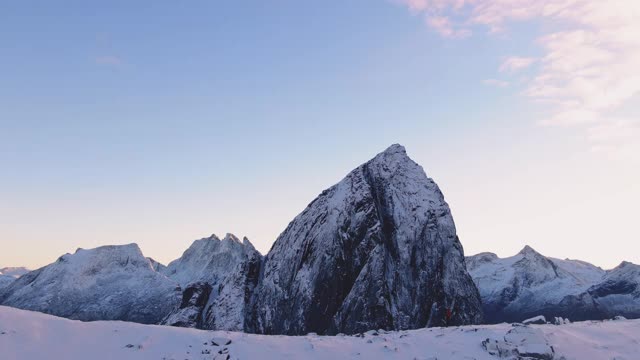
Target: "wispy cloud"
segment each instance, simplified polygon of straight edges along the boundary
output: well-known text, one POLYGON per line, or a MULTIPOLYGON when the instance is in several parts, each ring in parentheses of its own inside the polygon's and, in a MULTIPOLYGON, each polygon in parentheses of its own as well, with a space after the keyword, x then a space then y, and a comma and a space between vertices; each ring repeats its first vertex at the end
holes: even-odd
POLYGON ((502 72, 514 72, 522 70, 528 68, 537 60, 533 58, 512 56, 505 59, 501 65, 499 69, 502 72))
MULTIPOLYGON (((533 100, 547 104, 551 112, 551 116, 541 120, 541 124, 555 126, 575 126, 581 124, 588 127, 589 139, 594 139, 596 133, 629 133, 640 141, 640 132, 627 130, 627 125, 620 125, 613 113, 640 92, 640 20, 640 1, 634 0, 394 0, 405 5, 414 13, 425 16, 427 23, 439 33, 447 37, 457 33, 471 34, 474 27, 486 28, 491 33, 507 31, 510 23, 525 21, 540 21, 546 24, 542 29, 557 29, 540 34, 537 44, 544 54, 538 59, 515 56, 509 57, 500 65, 499 70, 508 73, 526 69, 536 64, 531 77, 526 84, 525 94, 533 100), (439 19, 435 23, 428 20, 439 19)), ((625 120, 624 124, 634 123, 625 120)))
POLYGON ((123 62, 121 58, 117 56, 111 55, 102 55, 104 56, 99 56, 94 59, 96 64, 101 65, 115 66, 119 66, 123 64, 123 62))
POLYGON ((444 16, 439 16, 429 16, 426 18, 426 22, 430 27, 436 31, 441 35, 446 37, 457 38, 468 37, 471 33, 468 29, 462 28, 458 28, 454 26, 449 18, 444 16))
POLYGON ((498 87, 505 88, 503 87, 508 87, 510 83, 506 81, 495 79, 486 79, 482 81, 485 85, 498 87))

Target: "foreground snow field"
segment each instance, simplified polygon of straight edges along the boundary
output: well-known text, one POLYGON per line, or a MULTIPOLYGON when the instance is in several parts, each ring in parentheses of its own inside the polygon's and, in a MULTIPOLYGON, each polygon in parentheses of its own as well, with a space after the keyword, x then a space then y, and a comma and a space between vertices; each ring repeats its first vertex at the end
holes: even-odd
MULTIPOLYGON (((425 329, 394 332, 370 332, 360 336, 270 336, 218 331, 207 331, 113 321, 87 322, 74 321, 34 312, 0 306, 0 359, 8 360, 63 359, 67 360, 86 359, 96 360, 109 359, 265 359, 498 359, 497 349, 517 349, 521 353, 537 354, 547 359, 637 359, 640 353, 640 320, 630 320, 576 323, 558 326, 553 325, 513 326, 508 324, 425 329)), ((512 353, 504 358, 518 358, 512 353)))

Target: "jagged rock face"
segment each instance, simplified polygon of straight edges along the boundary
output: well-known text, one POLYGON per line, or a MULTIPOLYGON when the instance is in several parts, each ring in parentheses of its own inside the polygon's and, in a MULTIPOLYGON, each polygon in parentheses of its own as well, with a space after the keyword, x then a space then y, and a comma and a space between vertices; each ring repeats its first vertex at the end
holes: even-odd
POLYGON ((100 320, 119 320, 143 323, 157 323, 179 303, 180 292, 177 283, 154 271, 150 261, 143 256, 136 244, 119 246, 105 246, 89 250, 79 249, 74 253, 61 256, 56 262, 22 276, 6 288, 0 296, 0 304, 19 308, 43 312, 58 316, 87 321, 100 320))
POLYGON ((488 323, 509 322, 517 322, 539 314, 551 318, 558 316, 564 316, 574 320, 561 308, 560 304, 566 297, 580 294, 602 279, 606 271, 587 263, 575 260, 563 260, 545 257, 526 245, 522 251, 512 257, 502 259, 491 253, 483 253, 467 258, 468 269, 481 294, 485 318, 488 323))
POLYGON ((407 329, 433 326, 477 323, 482 319, 479 294, 466 270, 462 247, 457 237, 451 213, 437 185, 407 156, 403 147, 394 145, 367 163, 354 170, 341 182, 325 191, 294 219, 276 241, 265 259, 259 284, 254 293, 252 318, 246 324, 247 330, 265 334, 353 333, 374 329, 407 329))
POLYGON ((170 321, 179 322, 184 326, 215 330, 243 331, 250 295, 257 282, 262 257, 245 237, 241 243, 233 234, 227 234, 223 241, 213 235, 209 238, 197 240, 184 253, 182 257, 170 263, 162 272, 182 284, 185 289, 184 296, 188 296, 192 283, 196 282, 208 285, 211 289, 206 302, 202 307, 190 307, 187 311, 180 307, 175 309, 169 317, 170 321), (196 308, 198 312, 197 316, 192 316, 196 308))
POLYGON ((191 284, 184 289, 181 302, 178 308, 165 318, 161 323, 163 325, 175 326, 179 327, 202 328, 203 324, 203 317, 204 309, 209 299, 212 288, 210 284, 202 282, 197 282, 191 284))

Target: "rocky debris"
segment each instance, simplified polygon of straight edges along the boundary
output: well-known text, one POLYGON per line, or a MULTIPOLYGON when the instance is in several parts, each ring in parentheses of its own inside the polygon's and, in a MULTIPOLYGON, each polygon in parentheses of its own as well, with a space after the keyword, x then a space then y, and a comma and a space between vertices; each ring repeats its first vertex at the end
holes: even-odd
POLYGON ((569 319, 560 317, 554 317, 554 319, 553 324, 557 325, 561 325, 570 324, 571 322, 569 319))
POLYGON ((450 210, 435 182, 426 176, 422 168, 410 159, 401 145, 394 145, 370 161, 349 173, 345 179, 323 192, 299 215, 294 219, 276 241, 265 259, 259 283, 254 292, 252 318, 247 323, 248 331, 269 334, 334 334, 340 332, 353 334, 371 329, 406 329, 479 323, 482 318, 480 298, 476 288, 466 270, 462 247, 458 239, 450 210))
POLYGON ((482 342, 482 346, 489 354, 503 359, 518 360, 524 359, 553 360, 555 356, 555 352, 552 346, 549 345, 542 331, 526 326, 516 326, 505 334, 504 338, 499 340, 493 339, 487 339, 482 342))
POLYGON ((546 324, 547 322, 545 317, 541 315, 540 316, 536 316, 532 318, 527 319, 523 321, 521 322, 526 325, 535 324, 546 324))

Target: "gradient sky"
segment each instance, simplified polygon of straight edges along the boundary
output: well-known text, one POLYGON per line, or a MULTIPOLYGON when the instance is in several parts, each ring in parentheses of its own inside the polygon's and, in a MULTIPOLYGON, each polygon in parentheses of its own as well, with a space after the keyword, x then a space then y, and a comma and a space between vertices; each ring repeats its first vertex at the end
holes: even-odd
POLYGON ((411 157, 440 185, 451 207, 466 254, 488 251, 509 257, 528 244, 547 256, 578 258, 609 269, 624 260, 640 263, 640 70, 640 2, 633 0, 363 0, 310 2, 288 1, 126 1, 98 2, 76 1, 15 1, 0 4, 0 266, 40 267, 77 248, 137 242, 145 254, 165 263, 176 258, 197 238, 229 232, 248 237, 265 254, 279 233, 315 196, 392 143, 403 143, 411 157))

